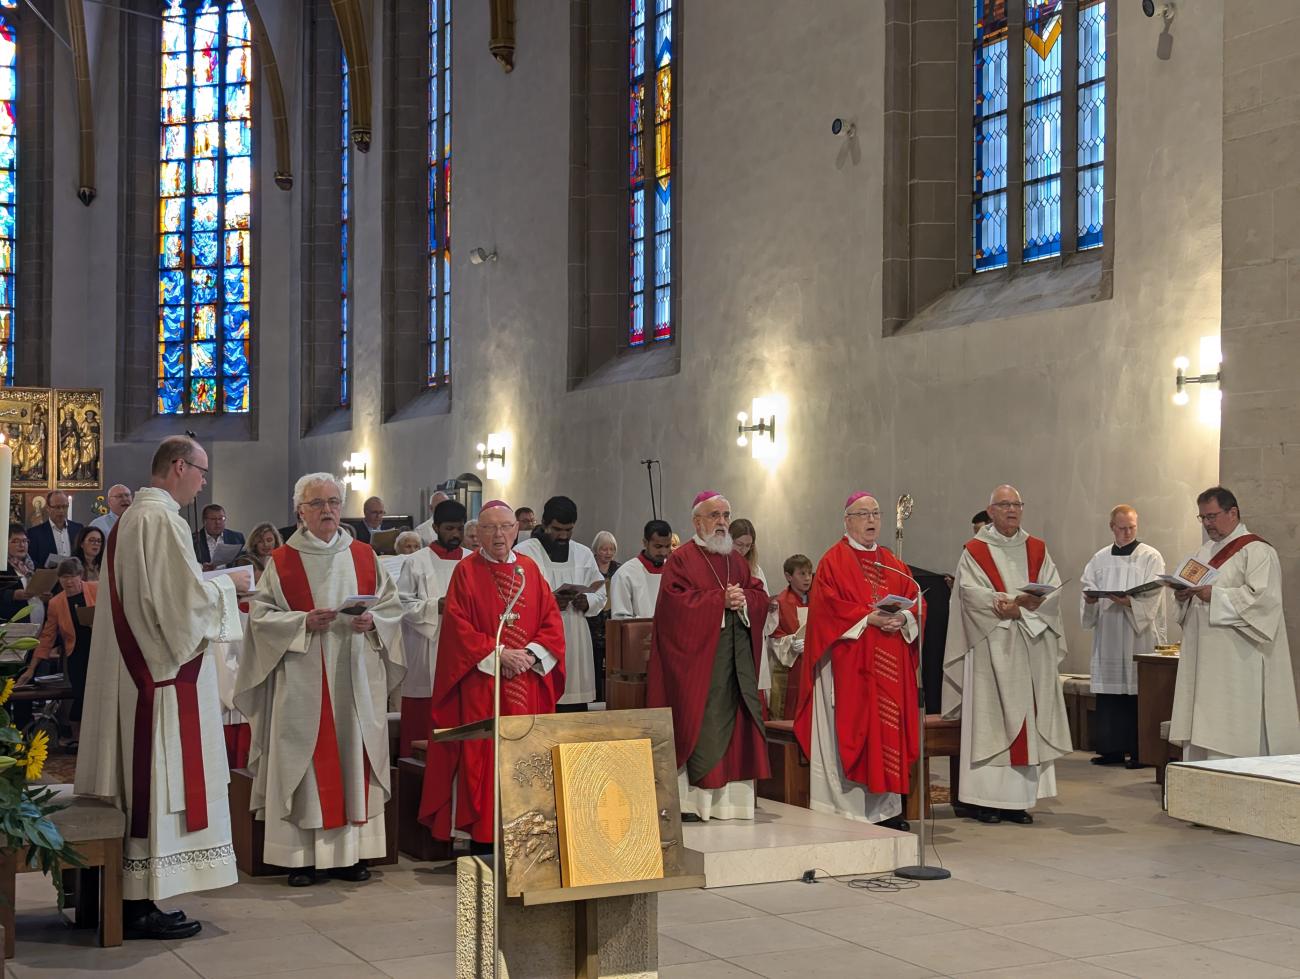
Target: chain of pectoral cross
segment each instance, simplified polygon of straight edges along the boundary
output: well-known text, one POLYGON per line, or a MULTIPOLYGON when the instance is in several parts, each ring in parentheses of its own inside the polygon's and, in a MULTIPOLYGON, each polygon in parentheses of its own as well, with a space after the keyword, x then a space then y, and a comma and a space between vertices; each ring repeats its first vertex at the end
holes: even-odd
POLYGON ((725 591, 731 587, 730 574, 731 567, 730 562, 730 554, 724 556, 724 560, 726 564, 727 576, 727 583, 724 585, 706 554, 706 563, 718 584, 725 591))

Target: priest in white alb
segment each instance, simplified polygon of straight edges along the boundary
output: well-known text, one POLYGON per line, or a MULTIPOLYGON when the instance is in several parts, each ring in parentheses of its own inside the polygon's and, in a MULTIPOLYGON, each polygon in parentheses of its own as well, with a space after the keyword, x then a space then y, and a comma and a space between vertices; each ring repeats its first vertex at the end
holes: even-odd
POLYGON ((1134 655, 1153 652, 1154 646, 1166 642, 1166 590, 1157 580, 1164 572, 1164 561, 1159 551, 1138 539, 1138 514, 1133 507, 1121 504, 1112 509, 1109 524, 1115 543, 1098 551, 1089 561, 1081 577, 1081 627, 1093 631, 1090 686, 1096 705, 1090 730, 1096 755, 1091 763, 1101 765, 1124 763, 1130 770, 1142 767, 1138 759, 1137 671, 1134 655), (1124 593, 1146 587, 1134 594, 1124 593))
POLYGON ((165 438, 154 454, 150 487, 142 488, 109 534, 103 566, 107 596, 101 591, 100 604, 109 605, 93 632, 74 789, 77 794, 104 799, 125 810, 127 830, 123 848, 122 889, 125 938, 181 939, 196 935, 202 926, 179 911, 158 910, 153 901, 237 883, 227 794, 229 779, 217 678, 207 644, 237 638, 240 616, 234 575, 252 587, 246 567, 206 581, 194 556, 190 530, 180 513, 205 485, 209 464, 205 451, 189 437, 165 438))
POLYGON ((235 702, 252 724, 249 767, 254 774, 251 808, 265 823, 263 860, 290 869, 289 886, 308 886, 318 881, 317 871, 348 881, 364 881, 371 875, 364 862, 386 854, 384 807, 391 794, 387 709, 389 694, 400 685, 405 671, 401 639, 402 607, 396 586, 369 545, 357 542, 339 528, 345 489, 331 473, 312 473, 297 480, 293 497, 301 528, 273 552, 250 603, 248 635, 237 681, 235 702))
POLYGON ((672 529, 666 521, 656 519, 645 523, 642 549, 634 559, 624 562, 609 581, 611 618, 653 618, 664 564, 671 553, 672 529))
POLYGON ((984 526, 966 545, 957 565, 944 658, 943 707, 945 717, 961 717, 959 802, 983 823, 1033 823, 1029 810, 1039 798, 1056 796, 1055 760, 1072 750, 1058 668, 1065 655, 1064 631, 1059 608, 1061 579, 1044 541, 1026 533, 1020 525, 1024 505, 1018 490, 1004 483, 993 492, 988 510, 992 523, 984 526), (1048 595, 1036 595, 1024 590, 1028 584, 1054 589, 1048 595))
POLYGON ((428 739, 432 729, 431 701, 437 644, 445 597, 452 574, 460 560, 472 553, 461 546, 467 513, 461 502, 447 499, 437 505, 433 518, 434 541, 408 557, 398 577, 398 588, 404 610, 403 623, 403 644, 407 668, 402 687, 399 744, 399 757, 410 756, 412 741, 428 739))
POLYGON ((541 523, 542 535, 519 542, 514 549, 535 561, 550 586, 563 619, 565 638, 565 688, 557 706, 558 711, 572 710, 581 711, 596 697, 594 653, 590 629, 585 619, 597 616, 605 606, 607 598, 604 579, 591 548, 571 538, 578 519, 577 505, 567 496, 555 496, 545 502, 541 523), (583 588, 594 584, 601 586, 589 592, 566 589, 565 585, 583 588))
POLYGON ((1198 516, 1208 538, 1194 557, 1218 573, 1207 585, 1174 590, 1183 633, 1169 736, 1170 743, 1182 745, 1185 761, 1300 753, 1300 723, 1283 608, 1281 567, 1276 550, 1242 523, 1237 499, 1228 489, 1215 486, 1197 496, 1198 516))

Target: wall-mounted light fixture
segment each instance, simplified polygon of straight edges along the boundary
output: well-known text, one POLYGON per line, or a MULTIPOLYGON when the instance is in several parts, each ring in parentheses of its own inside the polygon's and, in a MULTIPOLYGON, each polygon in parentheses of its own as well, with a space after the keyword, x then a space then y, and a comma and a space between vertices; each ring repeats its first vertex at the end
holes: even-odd
POLYGON ((356 492, 365 492, 369 490, 368 469, 369 456, 364 452, 353 452, 350 457, 342 462, 343 483, 356 492))
POLYGON ((1174 405, 1185 406, 1190 402, 1190 396, 1186 386, 1193 384, 1201 385, 1197 416, 1204 423, 1217 426, 1219 422, 1222 396, 1221 387, 1222 375, 1220 338, 1216 336, 1205 336, 1200 341, 1199 375, 1187 375, 1191 361, 1185 356, 1179 356, 1174 360, 1176 389, 1172 399, 1174 405))
POLYGON ((737 415, 737 445, 741 447, 750 446, 752 458, 769 463, 776 463, 785 456, 787 443, 786 428, 787 415, 785 398, 778 396, 767 396, 753 399, 751 413, 741 412, 737 415))
POLYGON ((489 433, 486 443, 481 442, 476 445, 477 456, 476 469, 484 471, 486 478, 501 481, 505 480, 508 474, 507 461, 507 451, 512 441, 509 433, 489 433))
POLYGON ((472 265, 480 265, 486 263, 494 263, 498 261, 498 253, 494 247, 490 252, 481 247, 476 247, 470 251, 470 260, 472 265))

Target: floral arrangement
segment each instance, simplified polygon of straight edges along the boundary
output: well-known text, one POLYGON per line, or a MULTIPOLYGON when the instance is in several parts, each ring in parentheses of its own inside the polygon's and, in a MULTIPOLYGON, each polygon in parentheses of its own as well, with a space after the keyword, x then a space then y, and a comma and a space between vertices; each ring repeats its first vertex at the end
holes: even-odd
MULTIPOLYGON (((0 846, 16 851, 26 851, 22 859, 26 866, 50 876, 55 884, 59 906, 63 906, 65 898, 61 871, 66 867, 84 867, 85 863, 81 855, 66 842, 50 818, 51 814, 65 808, 67 803, 57 799, 54 788, 34 782, 42 775, 49 750, 49 735, 44 731, 37 731, 29 739, 14 725, 7 706, 14 689, 21 662, 2 662, 0 666, 3 685, 0 689, 0 846)), ((23 653, 37 646, 37 639, 28 637, 9 639, 5 625, 0 625, 0 653, 23 653)), ((25 609, 10 621, 16 621, 27 614, 25 609)))

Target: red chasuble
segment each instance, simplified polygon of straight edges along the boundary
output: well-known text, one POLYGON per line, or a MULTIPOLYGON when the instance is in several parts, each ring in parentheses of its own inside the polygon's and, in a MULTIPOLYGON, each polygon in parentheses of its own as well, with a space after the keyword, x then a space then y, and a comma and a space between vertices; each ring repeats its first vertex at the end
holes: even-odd
MULTIPOLYGON (((767 617, 768 596, 744 559, 734 552, 725 556, 708 553, 691 539, 673 552, 665 563, 655 610, 647 682, 647 707, 670 707, 673 715, 677 766, 681 768, 693 753, 700 732, 723 619, 725 585, 738 584, 745 593, 756 676, 763 651, 762 631, 767 617)), ((732 781, 769 777, 770 771, 765 734, 741 703, 730 743, 718 764, 697 785, 712 790, 732 781)))
MULTIPOLYGON (((495 634, 509 598, 519 587, 515 567, 525 569, 524 592, 514 608, 519 620, 506 626, 501 640, 506 648, 524 648, 536 642, 556 656, 558 663, 545 677, 532 670, 502 681, 501 715, 552 713, 565 685, 563 623, 552 593, 537 565, 525 555, 516 555, 516 564, 490 562, 479 552, 461 561, 451 578, 439 634, 432 698, 433 726, 446 729, 493 716, 493 676, 478 669, 478 663, 494 651, 495 634)), ((493 757, 491 740, 429 745, 418 819, 439 839, 451 839, 452 829, 466 830, 477 843, 492 842, 493 757), (453 779, 456 793, 456 827, 451 826, 453 779)))
POLYGON ((778 638, 796 633, 799 628, 798 609, 807 606, 807 602, 801 599, 797 592, 792 588, 788 587, 777 596, 778 608, 778 622, 777 627, 773 635, 778 638))
POLYGON ((908 793, 911 767, 918 757, 916 669, 919 643, 908 644, 900 633, 889 634, 869 625, 857 640, 842 639, 843 634, 869 613, 874 602, 890 594, 914 597, 916 589, 903 562, 884 547, 859 552, 843 539, 821 557, 811 590, 804 653, 796 667, 800 670, 799 698, 795 716, 795 734, 805 755, 811 756, 814 679, 825 657, 830 655, 835 695, 834 719, 839 755, 847 778, 874 793, 908 793), (896 574, 875 566, 876 561, 900 573, 896 574))

